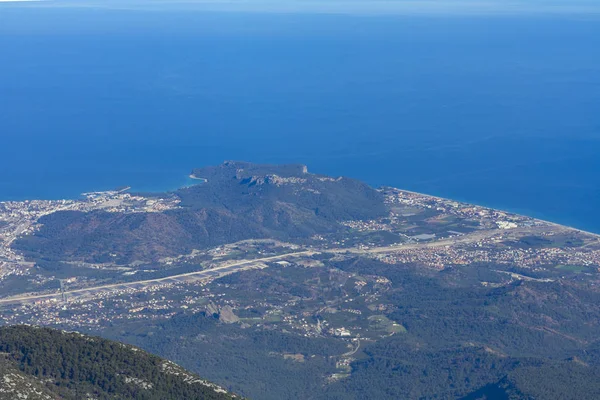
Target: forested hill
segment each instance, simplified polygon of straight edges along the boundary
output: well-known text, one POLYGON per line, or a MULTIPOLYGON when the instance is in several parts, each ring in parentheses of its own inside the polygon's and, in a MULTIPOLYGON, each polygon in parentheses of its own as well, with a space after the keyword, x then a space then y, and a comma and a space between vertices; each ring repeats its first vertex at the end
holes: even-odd
POLYGON ((102 209, 87 212, 79 211, 56 211, 39 219, 40 229, 15 241, 14 247, 33 260, 71 261, 130 263, 137 260, 148 261, 189 253, 194 249, 202 249, 243 240, 267 238, 289 241, 303 240, 317 234, 335 233, 347 228, 339 222, 351 220, 367 220, 389 215, 382 193, 357 180, 340 177, 335 178, 309 173, 306 167, 301 165, 268 165, 243 162, 226 162, 220 165, 193 170, 194 176, 207 179, 203 183, 178 190, 165 196, 174 196, 181 202, 179 207, 161 212, 108 212, 102 209))
POLYGON ((203 380, 171 362, 124 344, 95 337, 46 328, 19 325, 0 328, 0 400, 22 398, 33 399, 142 399, 146 400, 191 399, 223 400, 237 398, 217 386, 203 380))

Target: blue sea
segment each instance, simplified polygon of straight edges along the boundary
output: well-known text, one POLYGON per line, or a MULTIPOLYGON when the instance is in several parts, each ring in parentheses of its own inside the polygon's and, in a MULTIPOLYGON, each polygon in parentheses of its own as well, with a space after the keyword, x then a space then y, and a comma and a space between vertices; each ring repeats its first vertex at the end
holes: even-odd
POLYGON ((600 233, 600 14, 588 13, 448 13, 359 13, 210 10, 200 8, 86 7, 54 6, 50 3, 0 3, 0 200, 74 198, 83 192, 127 185, 142 191, 163 191, 186 185, 190 169, 231 159, 273 163, 295 162, 307 164, 312 172, 358 178, 376 186, 387 185, 514 211, 600 233))

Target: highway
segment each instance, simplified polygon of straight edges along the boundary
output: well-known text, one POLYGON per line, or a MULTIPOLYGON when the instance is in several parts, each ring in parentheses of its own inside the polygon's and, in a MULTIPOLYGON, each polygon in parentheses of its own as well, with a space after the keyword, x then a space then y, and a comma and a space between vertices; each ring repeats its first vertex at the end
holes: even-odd
MULTIPOLYGON (((300 256, 310 256, 321 253, 327 253, 342 254, 346 253, 357 254, 367 254, 390 253, 421 248, 449 246, 461 243, 473 242, 487 238, 501 232, 497 230, 480 231, 454 238, 421 243, 405 244, 368 248, 342 248, 306 250, 261 258, 255 259, 234 261, 214 268, 157 278, 137 281, 118 283, 64 291, 68 299, 79 299, 105 292, 131 289, 140 290, 145 287, 159 284, 198 281, 213 279, 237 272, 254 268, 266 262, 283 260, 300 256)), ((21 295, 0 299, 0 304, 6 304, 28 302, 48 299, 60 299, 62 294, 58 290, 53 293, 21 295)))
MULTIPOLYGON (((91 287, 65 291, 64 294, 69 298, 75 297, 78 298, 103 292, 108 292, 116 290, 137 289, 163 283, 176 283, 186 281, 199 281, 207 279, 216 278, 226 275, 244 270, 251 269, 266 262, 282 260, 287 258, 301 256, 310 256, 317 253, 316 251, 306 250, 298 252, 289 253, 257 259, 236 261, 228 264, 209 269, 159 278, 137 281, 120 283, 91 287)), ((54 298, 60 299, 62 294, 58 291, 54 293, 38 294, 18 296, 0 299, 0 304, 27 302, 54 298)))

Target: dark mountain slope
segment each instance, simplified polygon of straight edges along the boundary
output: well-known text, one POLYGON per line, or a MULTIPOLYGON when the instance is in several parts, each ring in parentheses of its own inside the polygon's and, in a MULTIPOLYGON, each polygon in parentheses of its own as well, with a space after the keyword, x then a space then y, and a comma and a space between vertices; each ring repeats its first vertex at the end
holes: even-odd
POLYGON ((105 399, 207 399, 222 400, 234 398, 216 385, 204 381, 175 364, 130 346, 120 343, 94 337, 51 329, 20 325, 0 328, 0 351, 2 355, 0 362, 0 398, 13 399, 28 395, 27 399, 80 399, 84 398, 105 399))
POLYGON ((24 236, 13 245, 33 259, 78 260, 97 262, 114 261, 126 263, 136 260, 154 260, 212 246, 253 238, 271 238, 285 240, 302 239, 316 234, 334 232, 344 228, 339 221, 369 219, 387 215, 387 210, 381 193, 358 181, 346 178, 332 178, 308 173, 305 166, 273 166, 238 162, 227 162, 219 166, 193 170, 196 176, 206 178, 207 182, 174 192, 181 200, 181 208, 158 213, 118 213, 99 210, 90 212, 68 211, 53 213, 40 219, 41 229, 33 235, 24 236))
POLYGON ((600 378, 600 371, 596 368, 591 367, 577 359, 559 361, 532 361, 516 368, 498 382, 493 384, 489 384, 460 399, 463 400, 531 400, 535 399, 554 400, 564 400, 595 399, 600 398, 600 386, 598 382, 600 378))
POLYGON ((194 175, 208 180, 205 184, 179 190, 178 194, 182 199, 182 204, 192 207, 223 207, 234 212, 245 211, 275 203, 287 203, 299 209, 307 211, 320 219, 335 221, 358 219, 370 219, 386 213, 382 195, 371 187, 357 180, 342 177, 334 178, 309 173, 304 165, 284 165, 280 166, 257 164, 242 162, 226 162, 218 166, 197 169, 193 170, 194 175))

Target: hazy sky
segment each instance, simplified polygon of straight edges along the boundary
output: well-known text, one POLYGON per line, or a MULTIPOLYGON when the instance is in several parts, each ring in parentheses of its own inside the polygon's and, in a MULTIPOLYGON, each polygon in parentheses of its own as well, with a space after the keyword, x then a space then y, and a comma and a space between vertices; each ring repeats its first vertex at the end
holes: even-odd
MULTIPOLYGON (((526 14, 534 13, 553 14, 559 13, 600 14, 600 1, 596 0, 41 0, 35 6, 62 6, 114 8, 159 10, 163 8, 234 11, 279 12, 306 12, 387 14, 391 13, 450 14, 526 14)), ((31 2, 27 6, 33 6, 31 2)))

